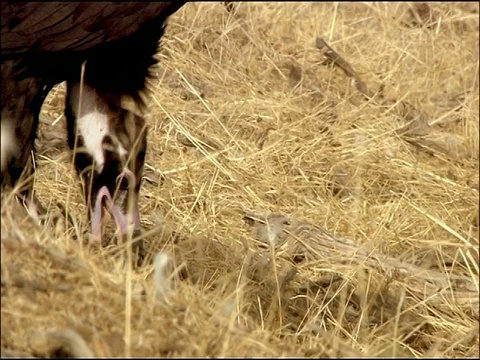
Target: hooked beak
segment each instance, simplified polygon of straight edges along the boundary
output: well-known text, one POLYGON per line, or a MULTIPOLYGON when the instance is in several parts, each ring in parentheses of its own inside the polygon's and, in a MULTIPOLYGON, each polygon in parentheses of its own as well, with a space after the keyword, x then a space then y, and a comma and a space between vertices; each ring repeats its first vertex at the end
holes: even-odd
POLYGON ((94 208, 92 212, 91 222, 92 232, 94 239, 101 240, 102 236, 102 222, 104 215, 104 211, 103 206, 105 205, 108 210, 112 215, 119 230, 120 234, 126 234, 128 229, 128 224, 127 217, 123 213, 120 207, 115 204, 107 187, 103 186, 98 192, 95 202, 94 208))
POLYGON ((134 235, 140 233, 140 221, 138 203, 138 199, 135 195, 130 203, 128 194, 134 192, 135 176, 129 169, 124 169, 121 174, 117 177, 117 183, 125 178, 127 179, 128 185, 128 189, 121 189, 118 191, 117 202, 113 200, 112 195, 106 186, 101 187, 96 196, 94 207, 91 216, 91 225, 92 235, 95 240, 102 240, 103 229, 102 225, 104 214, 104 206, 110 212, 117 226, 118 231, 121 236, 128 234, 129 217, 126 215, 130 212, 132 215, 134 235))

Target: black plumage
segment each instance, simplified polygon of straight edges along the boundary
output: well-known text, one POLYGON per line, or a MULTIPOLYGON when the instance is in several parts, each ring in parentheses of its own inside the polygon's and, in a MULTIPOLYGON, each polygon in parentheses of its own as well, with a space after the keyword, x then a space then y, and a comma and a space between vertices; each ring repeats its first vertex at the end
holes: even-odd
MULTIPOLYGON (((33 149, 42 103, 53 86, 67 80, 66 114, 69 144, 72 149, 79 148, 74 154, 75 167, 84 180, 86 199, 90 206, 92 217, 101 216, 95 206, 99 202, 116 211, 109 202, 119 181, 121 190, 134 189, 134 198, 138 199, 146 146, 146 126, 142 116, 122 108, 122 97, 129 96, 142 108, 142 97, 151 68, 156 62, 154 56, 164 32, 167 18, 181 7, 185 1, 165 2, 1 2, 1 32, 2 86, 2 183, 18 184, 22 172, 31 175, 34 169, 30 154, 33 149)), ((27 182, 21 194, 33 208, 40 208, 31 195, 31 182, 27 182)), ((123 221, 122 216, 117 214, 117 223, 123 221)), ((92 226, 92 231, 99 232, 99 228, 92 226)), ((138 217, 138 203, 136 209, 138 217)))

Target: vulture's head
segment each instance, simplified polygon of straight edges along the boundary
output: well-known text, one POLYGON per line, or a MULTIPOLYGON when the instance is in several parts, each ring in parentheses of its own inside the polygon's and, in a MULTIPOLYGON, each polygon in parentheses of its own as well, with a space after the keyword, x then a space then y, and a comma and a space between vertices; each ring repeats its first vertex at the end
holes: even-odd
POLYGON ((126 234, 129 223, 133 225, 134 233, 140 231, 140 223, 138 202, 146 150, 146 143, 147 129, 143 117, 133 112, 114 105, 91 88, 85 85, 69 83, 67 89, 67 109, 66 113, 69 126, 69 140, 74 142, 74 162, 77 171, 82 177, 86 201, 89 207, 92 230, 92 236, 96 239, 101 239, 103 230, 104 209, 108 210, 115 221, 120 234, 126 234))

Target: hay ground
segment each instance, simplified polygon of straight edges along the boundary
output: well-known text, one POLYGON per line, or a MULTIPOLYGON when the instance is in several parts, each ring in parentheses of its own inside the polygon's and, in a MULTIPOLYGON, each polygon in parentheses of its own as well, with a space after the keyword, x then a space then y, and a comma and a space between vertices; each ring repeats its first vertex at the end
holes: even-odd
POLYGON ((479 125, 479 32, 478 3, 431 3, 427 8, 433 13, 429 20, 421 10, 417 19, 409 3, 278 3, 238 3, 230 14, 221 3, 189 3, 170 18, 148 107, 149 143, 140 206, 151 258, 160 251, 167 255, 174 271, 167 280, 154 280, 153 264, 130 271, 124 246, 115 244, 94 250, 75 238, 88 228, 86 210, 66 145, 63 114, 64 88, 58 85, 44 105, 38 143, 37 196, 51 212, 45 226, 36 225, 5 194, 2 203, 2 348, 38 354, 52 352, 54 340, 45 336, 49 331, 76 330, 95 355, 184 357, 259 356, 410 356, 479 357, 479 331, 478 306, 455 302, 439 294, 425 299, 409 292, 400 280, 343 258, 342 268, 331 259, 292 265, 297 273, 285 280, 286 261, 273 254, 277 268, 254 273, 252 255, 262 251, 242 217, 246 209, 289 214, 418 266, 451 275, 468 276, 478 287, 479 125), (339 67, 328 65, 314 42, 320 36, 354 68, 376 98, 366 99, 339 67), (55 216, 55 200, 63 204, 75 219, 73 227, 55 216), (402 133, 397 130, 416 122, 424 127, 420 130, 402 133), (165 298, 154 296, 163 287, 165 298))

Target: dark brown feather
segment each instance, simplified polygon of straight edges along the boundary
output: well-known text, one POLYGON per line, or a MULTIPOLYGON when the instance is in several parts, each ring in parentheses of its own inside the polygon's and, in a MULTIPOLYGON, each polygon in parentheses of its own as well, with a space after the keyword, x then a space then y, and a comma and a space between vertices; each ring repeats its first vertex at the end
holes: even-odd
MULTIPOLYGON (((116 171, 98 173, 95 180, 98 188, 108 188, 111 193, 117 175, 122 167, 130 168, 135 176, 135 196, 138 198, 146 144, 146 133, 138 131, 138 125, 143 128, 143 118, 121 109, 122 97, 129 96, 141 107, 141 94, 145 89, 146 80, 150 74, 151 66, 156 63, 155 56, 161 38, 164 32, 166 19, 183 5, 185 1, 165 2, 19 2, 8 1, 1 3, 2 107, 2 125, 7 121, 14 124, 16 142, 23 145, 22 152, 9 162, 9 176, 14 184, 19 178, 18 172, 28 165, 38 123, 40 108, 49 90, 56 84, 66 80, 68 84, 80 84, 81 80, 91 89, 97 98, 110 111, 106 114, 110 125, 116 118, 120 123, 110 129, 110 136, 129 140, 123 147, 135 157, 135 162, 125 164, 125 160, 117 161, 114 153, 111 161, 105 152, 106 167, 110 166, 116 171), (81 76, 82 64, 86 64, 84 76, 81 76), (134 140, 140 140, 140 149, 136 144, 134 140), (131 126, 132 118, 137 124, 131 126)), ((67 101, 66 110, 70 145, 73 149, 73 139, 76 135, 76 117, 67 101)), ((77 171, 81 173, 93 164, 93 156, 87 156, 82 164, 76 160, 77 171)), ((4 176, 2 163, 2 184, 4 176)))
POLYGON ((142 2, 8 2, 2 2, 1 46, 3 56, 24 55, 33 51, 38 52, 84 51, 105 43, 125 38, 133 34, 146 22, 156 19, 162 21, 181 7, 186 2, 154 2, 150 3, 142 2))

